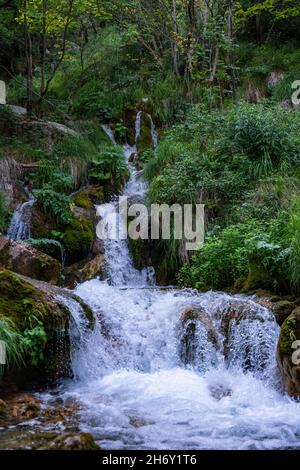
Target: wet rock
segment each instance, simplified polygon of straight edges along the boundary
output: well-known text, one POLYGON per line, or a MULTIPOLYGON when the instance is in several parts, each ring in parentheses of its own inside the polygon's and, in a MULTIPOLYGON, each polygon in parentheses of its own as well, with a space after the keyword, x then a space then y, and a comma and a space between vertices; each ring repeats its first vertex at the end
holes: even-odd
POLYGON ((292 302, 286 300, 282 300, 273 304, 273 311, 276 318, 278 324, 281 326, 284 322, 289 316, 295 308, 295 304, 292 302))
POLYGON ((277 360, 281 374, 284 387, 286 392, 291 396, 296 398, 300 398, 300 354, 298 342, 300 339, 300 307, 297 307, 292 313, 284 322, 281 329, 277 350, 277 360))
POLYGON ((148 422, 144 419, 139 417, 130 417, 130 419, 129 421, 131 426, 135 427, 136 428, 140 428, 145 426, 150 423, 148 422))
POLYGON ((58 283, 61 272, 60 263, 55 259, 37 250, 31 245, 27 243, 10 240, 5 237, 0 235, 0 267, 13 271, 17 273, 34 279, 46 281, 54 284, 58 283))
POLYGON ((50 443, 44 446, 38 448, 38 450, 87 450, 91 451, 92 450, 100 450, 100 447, 95 443, 94 439, 91 434, 87 433, 80 433, 76 434, 63 434, 54 438, 50 443))
POLYGON ((220 384, 218 385, 214 385, 210 387, 210 392, 212 397, 218 401, 219 401, 223 398, 232 396, 232 390, 229 388, 220 384))
POLYGON ((75 432, 66 432, 58 434, 57 432, 47 432, 39 431, 38 430, 25 427, 27 428, 13 429, 7 429, 1 432, 0 449, 3 450, 100 450, 100 448, 95 442, 91 435, 87 433, 75 432))
POLYGON ((14 421, 20 422, 31 419, 37 418, 40 414, 41 409, 41 405, 40 400, 36 397, 30 394, 22 394, 17 396, 9 401, 10 415, 14 421))
POLYGON ((101 238, 96 237, 92 245, 91 252, 91 254, 95 257, 99 255, 103 255, 105 253, 104 240, 100 239, 101 238))
POLYGON ((9 414, 9 408, 7 404, 4 400, 0 399, 0 420, 2 420, 4 418, 8 418, 9 414))
POLYGON ((82 283, 89 280, 93 279, 104 274, 105 266, 104 254, 100 254, 91 260, 84 263, 77 263, 70 266, 65 270, 65 285, 70 288, 74 288, 78 283, 82 283))
POLYGON ((199 327, 203 329, 207 338, 207 341, 213 345, 217 345, 217 339, 215 333, 213 322, 205 310, 199 307, 191 306, 186 309, 183 313, 180 320, 180 352, 181 360, 186 364, 191 364, 198 365, 197 362, 202 359, 199 354, 198 347, 199 345, 196 337, 199 327))

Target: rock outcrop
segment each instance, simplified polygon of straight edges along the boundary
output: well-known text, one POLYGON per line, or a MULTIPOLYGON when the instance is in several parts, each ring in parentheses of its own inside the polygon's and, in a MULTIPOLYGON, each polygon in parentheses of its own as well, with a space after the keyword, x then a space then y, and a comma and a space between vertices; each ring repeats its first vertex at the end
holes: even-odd
POLYGON ((284 322, 282 326, 277 349, 277 360, 281 374, 285 391, 291 396, 300 399, 300 307, 297 307, 292 313, 284 322))
POLYGON ((0 235, 0 267, 13 271, 17 273, 31 278, 45 281, 54 284, 58 282, 61 272, 60 263, 56 260, 45 254, 40 252, 31 245, 27 243, 10 240, 5 237, 0 235))

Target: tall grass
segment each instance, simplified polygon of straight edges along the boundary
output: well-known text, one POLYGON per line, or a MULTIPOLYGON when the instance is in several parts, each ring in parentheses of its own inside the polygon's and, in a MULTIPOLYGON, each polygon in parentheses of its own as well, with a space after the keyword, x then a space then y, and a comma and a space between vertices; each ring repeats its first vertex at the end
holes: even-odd
MULTIPOLYGON (((0 341, 3 341, 5 343, 6 355, 6 366, 9 368, 17 367, 22 365, 26 362, 24 361, 25 347, 23 337, 18 331, 15 326, 13 321, 9 317, 2 316, 0 319, 0 341)), ((0 369, 0 375, 3 369, 4 368, 0 369)))

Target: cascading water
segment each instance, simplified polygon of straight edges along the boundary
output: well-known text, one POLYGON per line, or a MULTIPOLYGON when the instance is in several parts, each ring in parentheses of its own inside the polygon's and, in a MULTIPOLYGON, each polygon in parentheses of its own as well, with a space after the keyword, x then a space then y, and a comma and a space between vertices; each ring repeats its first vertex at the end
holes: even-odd
POLYGON ((8 238, 15 240, 27 240, 31 238, 31 226, 32 206, 34 205, 35 201, 34 197, 25 186, 24 190, 29 200, 18 206, 13 215, 7 234, 8 238))
MULTIPOLYGON (((105 252, 108 268, 108 281, 91 280, 76 287, 76 294, 90 306, 96 318, 96 328, 88 332, 77 305, 68 305, 75 319, 76 333, 70 332, 76 345, 73 356, 74 381, 62 387, 61 392, 66 398, 71 396, 82 403, 81 424, 82 430, 91 432, 104 449, 275 449, 300 448, 300 405, 282 393, 276 369, 275 354, 279 328, 272 313, 250 298, 211 292, 204 294, 191 290, 161 289, 150 284, 145 272, 134 270, 126 241, 105 241, 105 252)), ((143 195, 145 188, 141 180, 138 186, 132 165, 130 165, 131 177, 125 189, 125 194, 143 195)), ((111 225, 110 216, 115 206, 114 202, 99 207, 103 217, 107 217, 107 230, 111 225)), ((137 149, 125 146, 124 151, 127 157, 137 149)))

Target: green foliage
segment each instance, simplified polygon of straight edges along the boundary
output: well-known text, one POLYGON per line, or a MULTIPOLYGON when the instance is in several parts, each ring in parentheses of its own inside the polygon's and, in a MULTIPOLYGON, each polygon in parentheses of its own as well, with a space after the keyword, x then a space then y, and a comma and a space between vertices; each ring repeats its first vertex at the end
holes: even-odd
POLYGON ((103 147, 99 153, 95 157, 91 159, 91 167, 89 171, 89 178, 95 179, 97 181, 113 180, 120 177, 124 176, 127 172, 127 168, 122 148, 114 145, 108 145, 103 147))
POLYGON ((50 213, 52 217, 56 220, 58 224, 65 225, 69 224, 73 217, 70 208, 70 204, 71 202, 70 197, 60 193, 53 190, 51 186, 45 185, 42 189, 34 190, 34 194, 37 200, 37 204, 42 211, 48 214, 50 213))
POLYGON ((287 253, 284 242, 283 216, 276 220, 272 219, 263 222, 255 219, 235 225, 229 226, 221 230, 216 227, 214 231, 207 236, 203 247, 197 254, 193 256, 191 262, 184 265, 179 272, 178 278, 179 284, 202 289, 217 289, 232 288, 237 280, 248 275, 251 262, 255 262, 256 269, 261 269, 266 273, 283 276, 282 278, 286 277, 285 264, 287 260, 287 253))
POLYGON ((39 325, 31 329, 26 329, 23 334, 23 344, 27 354, 29 356, 31 364, 36 367, 39 363, 44 361, 44 351, 47 341, 47 335, 43 326, 39 325))
POLYGON ((6 205, 4 195, 0 190, 0 232, 5 232, 8 226, 9 218, 9 213, 6 207, 6 205))

